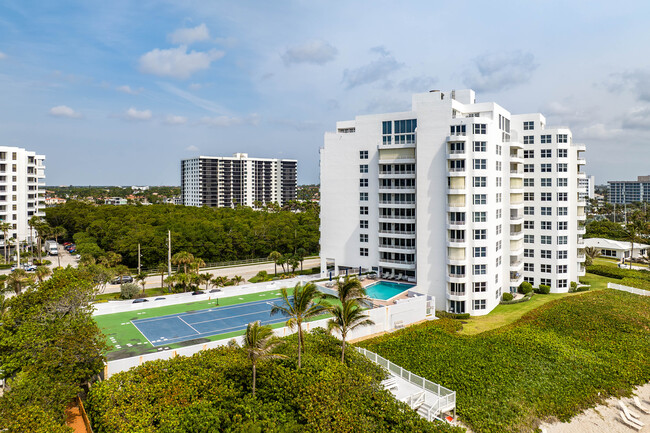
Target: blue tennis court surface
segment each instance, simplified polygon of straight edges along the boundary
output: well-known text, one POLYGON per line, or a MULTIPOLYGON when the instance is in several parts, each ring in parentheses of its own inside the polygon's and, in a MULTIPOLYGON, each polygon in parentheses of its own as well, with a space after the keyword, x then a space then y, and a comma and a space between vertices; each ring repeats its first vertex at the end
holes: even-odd
POLYGON ((264 325, 278 323, 286 321, 286 317, 281 313, 271 317, 270 312, 274 303, 281 300, 281 298, 222 307, 216 307, 198 311, 182 313, 145 319, 132 320, 133 325, 148 339, 153 346, 160 346, 234 331, 245 330, 249 322, 260 321, 264 325))

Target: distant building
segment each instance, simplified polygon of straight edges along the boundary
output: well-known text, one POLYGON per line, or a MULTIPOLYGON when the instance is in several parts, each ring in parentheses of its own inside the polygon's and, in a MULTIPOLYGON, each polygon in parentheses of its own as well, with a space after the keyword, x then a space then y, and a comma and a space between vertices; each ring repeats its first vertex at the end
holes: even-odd
POLYGON ((57 197, 47 197, 49 198, 45 198, 45 207, 52 207, 60 204, 64 204, 66 203, 66 199, 57 197))
POLYGON ((284 159, 249 158, 247 153, 237 153, 230 157, 216 157, 202 156, 181 161, 181 191, 182 205, 191 206, 230 207, 240 205, 253 207, 255 202, 284 204, 289 201, 296 200, 297 180, 297 161, 284 159))
MULTIPOLYGON (((607 257, 619 259, 625 258, 627 259, 630 257, 632 246, 630 242, 613 240, 602 238, 590 238, 585 240, 585 246, 598 249, 603 257, 607 257)), ((634 245, 634 258, 636 258, 647 255, 648 251, 649 245, 636 243, 634 245)))
POLYGON ((638 176, 636 181, 608 181, 608 202, 614 204, 627 204, 637 202, 650 202, 650 175, 648 176, 638 176))
POLYGON ((595 198, 595 176, 586 176, 578 179, 578 185, 579 191, 578 193, 581 200, 591 199, 595 198))
POLYGON ((143 191, 147 191, 151 188, 148 186, 131 186, 131 189, 134 191, 140 191, 145 192, 143 191))
POLYGON ((105 199, 105 204, 110 205, 126 205, 128 202, 126 198, 118 197, 111 197, 113 198, 109 198, 105 199))

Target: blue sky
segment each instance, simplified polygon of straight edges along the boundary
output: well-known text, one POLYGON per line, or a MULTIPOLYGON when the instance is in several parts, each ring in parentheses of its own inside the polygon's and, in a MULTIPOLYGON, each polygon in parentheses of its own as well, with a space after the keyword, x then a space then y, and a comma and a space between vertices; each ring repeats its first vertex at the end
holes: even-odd
POLYGON ((514 113, 544 112, 550 125, 569 125, 576 141, 587 144, 587 173, 596 175, 598 183, 650 174, 650 35, 648 2, 542 1, 477 1, 455 2, 419 1, 149 1, 5 1, 0 4, 0 144, 21 146, 47 155, 47 185, 71 184, 82 185, 179 184, 179 159, 199 155, 226 155, 247 151, 251 156, 299 159, 299 183, 317 183, 319 150, 324 132, 334 130, 336 122, 362 114, 408 110, 412 93, 438 89, 475 88, 479 101, 495 101, 514 113))

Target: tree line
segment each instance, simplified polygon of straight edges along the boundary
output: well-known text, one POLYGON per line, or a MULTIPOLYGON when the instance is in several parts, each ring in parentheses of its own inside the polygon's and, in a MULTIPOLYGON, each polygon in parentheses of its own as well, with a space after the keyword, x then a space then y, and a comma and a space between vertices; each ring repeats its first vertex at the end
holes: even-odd
POLYGON ((172 254, 186 251, 208 263, 264 257, 275 251, 285 254, 294 254, 301 249, 311 254, 319 251, 319 208, 310 203, 303 206, 295 203, 290 211, 271 206, 256 210, 247 207, 227 208, 190 207, 169 205, 99 206, 76 201, 70 201, 65 204, 46 209, 46 221, 50 227, 61 227, 66 230, 63 239, 72 240, 77 244, 77 252, 98 259, 110 252, 121 254, 123 264, 134 268, 138 262, 138 243, 141 247, 141 262, 143 267, 154 267, 167 260, 167 235, 170 230, 172 254))

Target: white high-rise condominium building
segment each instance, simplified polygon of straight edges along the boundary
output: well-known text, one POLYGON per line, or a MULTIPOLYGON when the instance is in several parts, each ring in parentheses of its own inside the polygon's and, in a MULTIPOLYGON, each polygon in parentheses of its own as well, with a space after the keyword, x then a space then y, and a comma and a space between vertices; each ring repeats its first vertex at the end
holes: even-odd
POLYGON ((202 156, 181 161, 181 187, 182 203, 187 206, 232 207, 239 205, 254 207, 255 202, 284 204, 289 201, 296 200, 297 178, 297 161, 284 159, 249 158, 246 153, 237 153, 230 157, 212 157, 202 156))
POLYGON ((584 200, 579 199, 578 180, 586 175, 579 170, 586 163, 581 154, 586 146, 573 143, 570 129, 548 127, 542 114, 514 115, 494 102, 476 103, 474 90, 447 91, 413 95, 412 111, 406 112, 359 116, 355 120, 338 122, 336 132, 326 133, 321 154, 321 260, 324 274, 362 268, 417 282, 417 289, 435 297, 436 308, 479 315, 488 313, 499 303, 502 293, 516 290, 523 281, 551 286, 551 292, 565 292, 584 272, 584 200))
MULTIPOLYGON (((17 147, 0 146, 0 221, 10 223, 12 227, 8 234, 10 238, 17 238, 21 241, 28 241, 31 235, 28 221, 34 216, 44 217, 45 200, 44 196, 45 156, 17 147)), ((4 234, 0 232, 0 246, 4 245, 4 234)))

